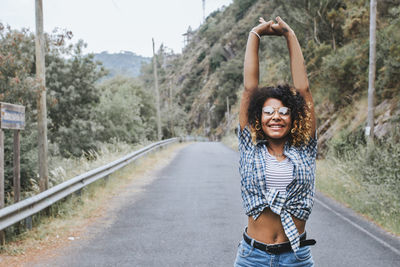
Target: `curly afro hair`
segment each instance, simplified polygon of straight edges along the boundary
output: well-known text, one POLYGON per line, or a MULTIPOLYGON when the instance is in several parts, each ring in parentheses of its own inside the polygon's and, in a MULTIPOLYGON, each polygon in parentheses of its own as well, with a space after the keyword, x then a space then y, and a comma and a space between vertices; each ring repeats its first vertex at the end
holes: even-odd
POLYGON ((258 141, 267 139, 265 134, 262 129, 261 124, 262 108, 265 102, 269 98, 274 98, 280 100, 284 106, 289 107, 291 111, 291 116, 292 124, 288 139, 290 144, 298 147, 304 144, 307 144, 311 136, 311 122, 310 103, 306 104, 304 98, 293 88, 291 88, 287 85, 279 85, 276 87, 264 87, 256 89, 250 97, 250 101, 248 111, 248 120, 254 144, 258 141))

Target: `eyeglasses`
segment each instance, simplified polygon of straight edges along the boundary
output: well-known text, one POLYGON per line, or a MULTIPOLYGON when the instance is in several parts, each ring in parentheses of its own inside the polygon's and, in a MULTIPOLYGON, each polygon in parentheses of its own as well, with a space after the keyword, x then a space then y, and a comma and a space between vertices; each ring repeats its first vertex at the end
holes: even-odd
POLYGON ((290 114, 290 108, 286 107, 275 108, 271 106, 264 106, 262 110, 263 114, 267 116, 268 117, 272 117, 275 113, 275 111, 278 111, 279 116, 283 118, 285 118, 289 116, 290 114))

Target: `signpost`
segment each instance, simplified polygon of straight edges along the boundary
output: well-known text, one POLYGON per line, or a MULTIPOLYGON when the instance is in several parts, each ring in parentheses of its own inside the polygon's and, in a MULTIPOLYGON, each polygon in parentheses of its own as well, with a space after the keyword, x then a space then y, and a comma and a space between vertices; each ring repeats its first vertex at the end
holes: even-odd
MULTIPOLYGON (((14 177, 13 181, 14 193, 14 202, 18 202, 20 199, 20 130, 23 130, 25 126, 25 107, 23 106, 0 102, 0 168, 0 208, 3 208, 5 204, 4 193, 4 134, 3 129, 10 129, 14 130, 14 144, 13 148, 14 164, 14 177)), ((0 241, 1 245, 5 245, 5 238, 4 231, 0 231, 0 241)))

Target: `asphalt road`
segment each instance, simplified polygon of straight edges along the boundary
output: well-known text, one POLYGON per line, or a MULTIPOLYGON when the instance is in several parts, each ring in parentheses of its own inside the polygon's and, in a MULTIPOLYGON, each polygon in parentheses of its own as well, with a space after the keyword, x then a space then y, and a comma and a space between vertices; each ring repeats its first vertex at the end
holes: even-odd
MULTIPOLYGON (((87 234, 93 237, 78 240, 60 252, 58 256, 35 265, 36 266, 197 266, 232 266, 235 258, 237 246, 241 238, 247 219, 242 209, 240 194, 240 180, 238 172, 238 154, 220 143, 194 143, 184 148, 170 164, 157 173, 155 178, 146 185, 132 184, 132 192, 124 198, 110 225, 103 226, 99 223, 89 228, 87 234), (144 187, 137 191, 138 186, 144 187)), ((348 209, 317 193, 313 212, 307 224, 308 237, 316 239, 318 244, 311 249, 316 266, 336 267, 341 266, 381 266, 385 267, 400 266, 400 239, 389 235, 348 209)))

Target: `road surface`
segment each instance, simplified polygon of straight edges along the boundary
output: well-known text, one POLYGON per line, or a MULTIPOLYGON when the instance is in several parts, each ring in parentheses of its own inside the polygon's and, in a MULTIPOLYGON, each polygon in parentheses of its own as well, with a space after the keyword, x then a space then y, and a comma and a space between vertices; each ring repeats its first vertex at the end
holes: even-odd
MULTIPOLYGON (((240 195, 240 178, 238 172, 238 153, 218 142, 203 142, 190 145, 181 150, 176 157, 168 166, 157 172, 156 177, 139 192, 132 186, 132 191, 121 204, 121 208, 114 215, 112 225, 102 226, 101 221, 88 229, 87 233, 91 238, 81 238, 59 252, 58 256, 36 264, 35 266, 193 266, 232 266, 235 258, 238 243, 241 238, 247 219, 243 212, 240 195)), ((317 193, 316 201, 310 218, 307 224, 307 236, 317 240, 317 245, 311 248, 316 266, 336 267, 341 266, 375 266, 400 266, 400 239, 389 235, 348 209, 317 193)))

